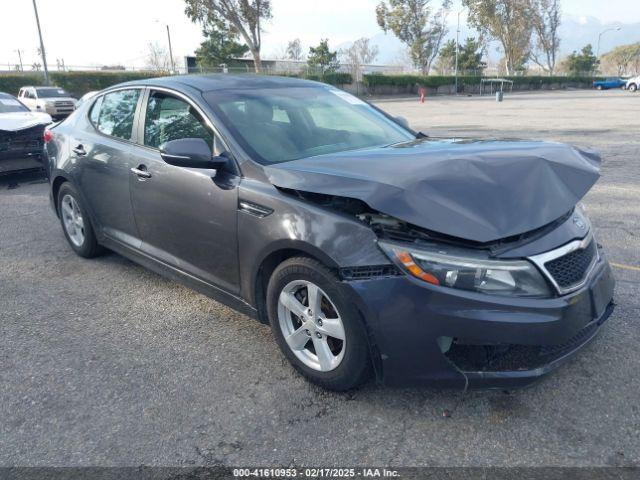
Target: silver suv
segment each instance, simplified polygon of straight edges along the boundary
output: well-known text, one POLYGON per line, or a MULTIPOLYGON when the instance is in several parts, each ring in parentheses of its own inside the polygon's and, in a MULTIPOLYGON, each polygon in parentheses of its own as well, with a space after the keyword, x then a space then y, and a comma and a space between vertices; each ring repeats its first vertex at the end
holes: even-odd
POLYGON ((18 99, 32 111, 46 112, 54 118, 64 118, 74 111, 77 100, 63 89, 55 86, 41 87, 26 86, 20 89, 18 99))

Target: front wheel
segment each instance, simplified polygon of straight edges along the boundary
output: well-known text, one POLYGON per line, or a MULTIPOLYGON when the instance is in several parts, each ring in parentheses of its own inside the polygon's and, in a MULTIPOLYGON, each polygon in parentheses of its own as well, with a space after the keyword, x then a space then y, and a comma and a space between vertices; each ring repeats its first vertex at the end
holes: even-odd
POLYGON ((314 383, 331 390, 344 391, 357 387, 369 378, 371 373, 371 363, 365 327, 360 320, 357 310, 342 294, 338 288, 338 279, 332 272, 318 261, 304 257, 297 257, 284 261, 272 274, 267 290, 267 308, 272 329, 280 349, 297 371, 314 383))
POLYGON ((61 187, 58 193, 58 211, 63 230, 69 244, 77 255, 87 258, 91 258, 97 256, 102 253, 103 249, 98 243, 88 215, 82 205, 79 195, 73 186, 68 183, 64 183, 61 187))
POLYGON ((631 84, 630 86, 629 84, 628 90, 631 92, 635 92, 637 89, 637 85, 635 84, 631 84))

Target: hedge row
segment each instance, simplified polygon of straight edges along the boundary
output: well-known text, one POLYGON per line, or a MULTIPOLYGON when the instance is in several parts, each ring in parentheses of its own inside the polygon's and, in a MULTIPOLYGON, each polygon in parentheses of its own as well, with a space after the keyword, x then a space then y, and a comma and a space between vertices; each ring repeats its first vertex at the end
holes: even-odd
MULTIPOLYGON (((160 75, 154 72, 129 72, 124 71, 120 72, 51 72, 50 77, 53 84, 62 88, 77 96, 80 96, 89 91, 103 89, 118 83, 147 78, 160 75)), ((17 94, 21 87, 29 85, 44 85, 44 77, 42 73, 9 73, 7 74, 0 74, 0 91, 13 94, 17 94)))
POLYGON ((325 73, 324 75, 318 74, 305 74, 298 77, 304 78, 310 80, 318 81, 326 83, 333 85, 345 85, 353 83, 353 78, 350 73, 336 72, 331 73, 325 73))
MULTIPOLYGON (((453 85, 455 82, 455 77, 450 75, 446 76, 428 75, 430 76, 418 75, 386 75, 378 73, 363 75, 363 81, 367 87, 373 87, 385 85, 387 86, 408 87, 417 85, 434 88, 447 85, 453 85)), ((513 81, 515 85, 527 84, 530 85, 538 85, 564 83, 589 83, 593 81, 594 77, 540 76, 506 76, 505 78, 513 81)), ((483 77, 479 76, 458 76, 458 83, 462 85, 478 85, 483 77)))
MULTIPOLYGON (((100 90, 119 83, 148 78, 161 75, 154 72, 123 72, 51 72, 50 77, 53 84, 62 88, 79 97, 89 91, 100 90)), ((6 92, 16 95, 21 87, 32 85, 36 86, 44 84, 44 77, 42 73, 8 73, 0 75, 0 92, 6 92)), ((343 85, 353 83, 350 73, 339 73, 320 75, 313 74, 300 76, 304 78, 320 81, 334 85, 343 85)))

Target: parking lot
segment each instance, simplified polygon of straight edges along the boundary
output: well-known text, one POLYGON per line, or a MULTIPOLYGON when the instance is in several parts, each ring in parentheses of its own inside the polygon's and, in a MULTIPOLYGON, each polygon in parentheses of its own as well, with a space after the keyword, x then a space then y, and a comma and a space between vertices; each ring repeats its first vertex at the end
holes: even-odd
POLYGON ((380 100, 377 104, 391 114, 405 116, 414 128, 439 136, 526 137, 592 146, 604 155, 602 178, 584 200, 598 236, 615 265, 617 308, 601 335, 572 361, 535 386, 514 392, 474 391, 467 393, 421 389, 387 389, 371 384, 351 393, 335 395, 310 385, 298 376, 279 353, 269 328, 111 253, 92 261, 74 256, 48 203, 47 184, 33 175, 0 179, 0 465, 191 465, 432 466, 599 466, 640 464, 640 319, 640 132, 638 126, 640 95, 619 91, 565 91, 507 95, 502 104, 489 97, 434 97, 421 104, 416 100, 380 100), (450 419, 442 416, 445 409, 454 410, 450 419))

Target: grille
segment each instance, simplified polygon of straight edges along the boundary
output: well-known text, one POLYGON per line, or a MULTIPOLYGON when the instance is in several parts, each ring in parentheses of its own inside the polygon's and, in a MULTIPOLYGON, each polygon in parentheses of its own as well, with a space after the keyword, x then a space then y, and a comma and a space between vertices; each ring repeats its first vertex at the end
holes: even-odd
POLYGON ((597 254, 597 247, 595 241, 593 239, 585 248, 576 250, 558 258, 545 263, 545 268, 561 288, 568 288, 581 282, 587 274, 589 269, 597 254))
POLYGON ((401 274, 396 267, 392 265, 378 265, 376 266, 369 266, 349 267, 341 268, 340 273, 343 279, 348 280, 359 280, 371 278, 394 276, 401 274))
POLYGON ((73 102, 69 101, 56 101, 55 104, 56 107, 73 107, 73 102))

